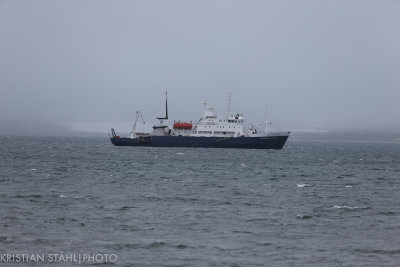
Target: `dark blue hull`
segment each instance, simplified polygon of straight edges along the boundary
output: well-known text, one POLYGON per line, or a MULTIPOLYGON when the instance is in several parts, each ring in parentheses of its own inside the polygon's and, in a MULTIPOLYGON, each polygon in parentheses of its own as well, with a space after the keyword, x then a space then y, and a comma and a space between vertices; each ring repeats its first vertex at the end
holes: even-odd
POLYGON ((215 148, 236 148, 259 149, 282 149, 288 138, 288 135, 279 135, 275 136, 255 137, 238 137, 234 138, 216 137, 197 137, 175 136, 152 136, 136 138, 115 137, 111 137, 112 144, 119 146, 141 146, 164 147, 192 147, 215 148))

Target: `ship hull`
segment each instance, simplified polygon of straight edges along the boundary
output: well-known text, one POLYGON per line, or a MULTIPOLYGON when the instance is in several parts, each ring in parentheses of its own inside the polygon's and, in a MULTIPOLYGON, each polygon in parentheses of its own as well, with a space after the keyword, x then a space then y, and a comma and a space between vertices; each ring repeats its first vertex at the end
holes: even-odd
POLYGON ((152 136, 135 138, 119 137, 111 137, 111 143, 117 146, 139 146, 162 147, 192 147, 215 148, 235 148, 258 149, 282 149, 288 139, 288 135, 279 135, 275 136, 253 137, 238 137, 234 138, 214 137, 203 137, 181 136, 152 136))

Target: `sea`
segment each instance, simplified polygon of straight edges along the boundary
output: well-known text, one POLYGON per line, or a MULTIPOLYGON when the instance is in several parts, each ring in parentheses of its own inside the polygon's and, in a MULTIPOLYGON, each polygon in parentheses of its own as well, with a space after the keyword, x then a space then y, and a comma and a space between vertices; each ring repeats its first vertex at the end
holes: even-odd
POLYGON ((285 266, 400 266, 400 143, 325 142, 304 142, 289 140, 283 150, 129 147, 114 147, 107 138, 21 137, 0 137, 0 266, 285 266))

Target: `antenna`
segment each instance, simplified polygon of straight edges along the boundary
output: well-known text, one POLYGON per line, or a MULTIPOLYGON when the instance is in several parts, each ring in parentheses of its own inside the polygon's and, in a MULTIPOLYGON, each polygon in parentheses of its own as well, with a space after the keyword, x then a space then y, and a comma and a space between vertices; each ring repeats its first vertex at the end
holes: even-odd
POLYGON ((227 117, 231 116, 230 115, 231 101, 231 93, 229 93, 228 108, 228 112, 227 117))
POLYGON ((266 104, 265 109, 265 129, 268 134, 269 132, 270 128, 269 126, 273 123, 269 123, 268 114, 268 108, 266 104))

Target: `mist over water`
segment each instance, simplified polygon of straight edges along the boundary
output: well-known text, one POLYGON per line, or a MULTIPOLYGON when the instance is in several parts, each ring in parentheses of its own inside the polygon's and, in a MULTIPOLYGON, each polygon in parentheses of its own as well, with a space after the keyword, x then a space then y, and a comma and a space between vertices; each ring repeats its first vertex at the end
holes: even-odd
POLYGON ((399 126, 400 72, 400 37, 398 33, 400 2, 387 0, 341 1, 297 0, 246 1, 214 0, 192 1, 171 0, 167 1, 84 1, 6 0, 0 2, 0 115, 0 128, 5 127, 1 119, 37 118, 63 124, 79 130, 103 132, 116 125, 109 124, 121 121, 127 125, 133 121, 136 110, 141 110, 148 122, 164 113, 164 90, 169 90, 171 118, 184 121, 196 120, 202 112, 202 101, 206 100, 215 106, 217 114, 222 115, 227 111, 228 93, 232 93, 233 99, 232 111, 246 115, 246 121, 264 122, 264 111, 267 104, 270 119, 278 128, 326 130, 341 128, 389 128, 399 126))
POLYGON ((115 147, 106 138, 8 138, 0 137, 0 253, 48 253, 52 252, 77 253, 115 253, 118 257, 117 266, 158 266, 163 265, 186 266, 292 266, 343 266, 394 266, 399 263, 400 249, 398 241, 399 226, 400 144, 380 143, 288 142, 283 150, 263 150, 115 147))

